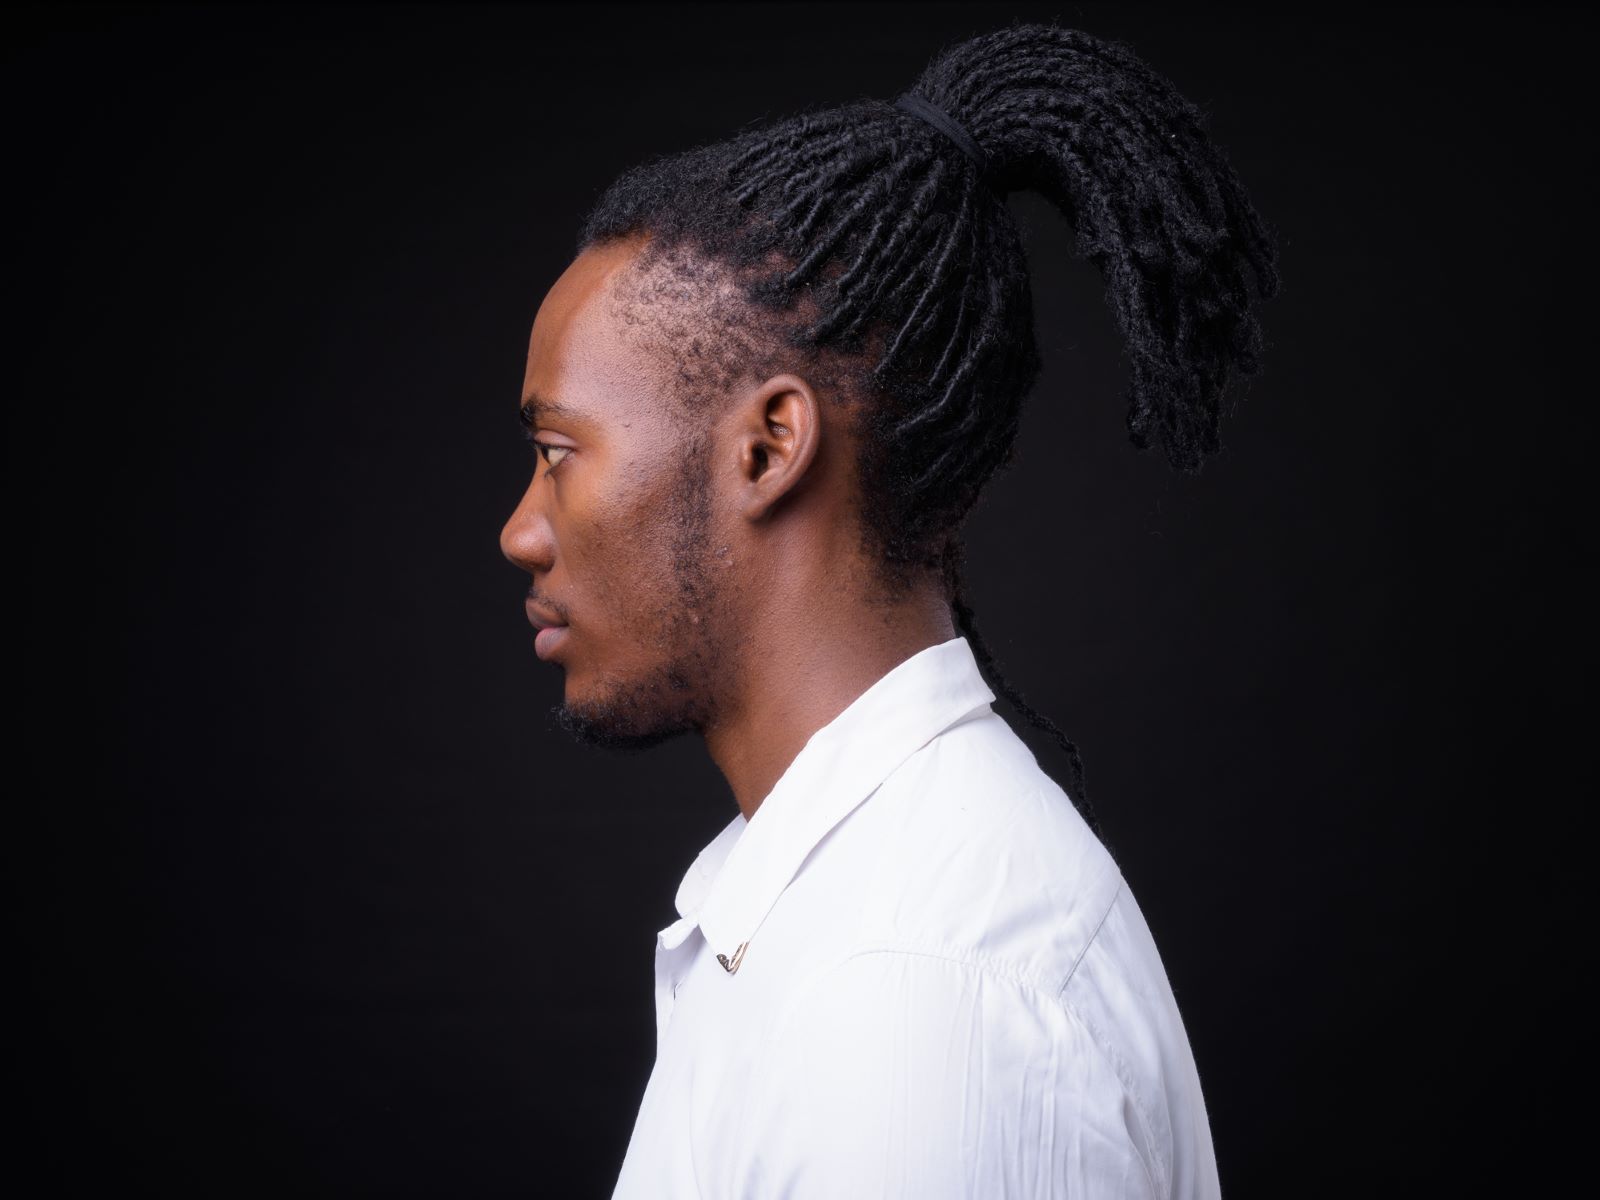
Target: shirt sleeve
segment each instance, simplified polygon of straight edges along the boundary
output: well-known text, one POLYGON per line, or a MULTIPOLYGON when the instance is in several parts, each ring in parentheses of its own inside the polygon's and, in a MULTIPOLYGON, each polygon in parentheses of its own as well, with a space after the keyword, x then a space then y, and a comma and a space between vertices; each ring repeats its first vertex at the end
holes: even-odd
POLYGON ((756 1085, 741 1124, 738 1195, 824 1200, 855 1196, 933 1200, 1060 1200, 1154 1200, 1158 1193, 1147 1130, 1105 1051, 1058 996, 959 959, 895 950, 857 954, 818 975, 790 999, 755 1067, 756 1085))

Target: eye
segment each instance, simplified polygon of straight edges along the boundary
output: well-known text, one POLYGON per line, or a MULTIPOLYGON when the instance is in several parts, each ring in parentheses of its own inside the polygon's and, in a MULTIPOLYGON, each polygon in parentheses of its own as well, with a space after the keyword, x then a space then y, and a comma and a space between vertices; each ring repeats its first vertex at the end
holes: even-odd
POLYGON ((539 441, 534 437, 531 430, 524 428, 522 432, 523 438, 534 446, 536 453, 543 456, 552 469, 562 461, 567 453, 570 453, 570 448, 539 441), (552 451, 560 451, 563 455, 562 459, 552 460, 550 456, 552 451))
POLYGON ((543 455, 547 463, 553 468, 563 461, 566 455, 570 453, 570 448, 557 445, 534 441, 533 443, 537 451, 543 455), (560 452, 563 458, 555 460, 550 459, 551 452, 560 452))

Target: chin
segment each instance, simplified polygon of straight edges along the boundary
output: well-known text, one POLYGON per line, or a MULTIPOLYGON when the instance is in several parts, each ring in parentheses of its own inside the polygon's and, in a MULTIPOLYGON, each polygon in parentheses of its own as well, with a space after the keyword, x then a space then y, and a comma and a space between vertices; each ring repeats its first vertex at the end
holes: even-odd
POLYGON ((619 752, 635 752, 648 749, 694 729, 693 725, 685 722, 665 721, 640 722, 631 714, 624 713, 611 706, 576 705, 565 702, 552 710, 558 726, 580 744, 619 752))

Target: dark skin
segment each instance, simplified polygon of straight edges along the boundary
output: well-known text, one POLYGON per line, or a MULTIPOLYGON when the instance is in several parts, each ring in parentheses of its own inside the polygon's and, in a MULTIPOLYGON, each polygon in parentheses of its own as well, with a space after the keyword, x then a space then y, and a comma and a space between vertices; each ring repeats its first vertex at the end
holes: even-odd
POLYGON ((788 372, 740 384, 721 397, 699 440, 664 390, 662 354, 639 341, 611 311, 610 284, 635 258, 639 241, 584 250, 553 285, 535 315, 522 396, 556 401, 564 412, 539 412, 533 435, 542 444, 530 486, 500 534, 502 553, 531 576, 530 612, 566 622, 550 655, 565 671, 561 724, 581 742, 639 749, 680 733, 698 732, 749 820, 806 742, 882 676, 913 654, 956 636, 941 585, 933 578, 896 600, 884 596, 858 546, 853 450, 848 422, 802 375, 788 372))

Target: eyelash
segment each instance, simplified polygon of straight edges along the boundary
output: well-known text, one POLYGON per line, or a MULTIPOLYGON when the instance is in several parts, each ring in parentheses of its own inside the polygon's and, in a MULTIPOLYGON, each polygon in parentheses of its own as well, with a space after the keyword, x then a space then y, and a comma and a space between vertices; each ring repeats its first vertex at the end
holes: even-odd
MULTIPOLYGON (((536 440, 531 429, 525 428, 521 431, 523 438, 534 446, 536 454, 544 458, 548 468, 552 470, 561 464, 550 462, 548 451, 558 449, 570 454, 570 448, 547 443, 536 440)), ((560 461, 565 461, 565 457, 560 461)))

